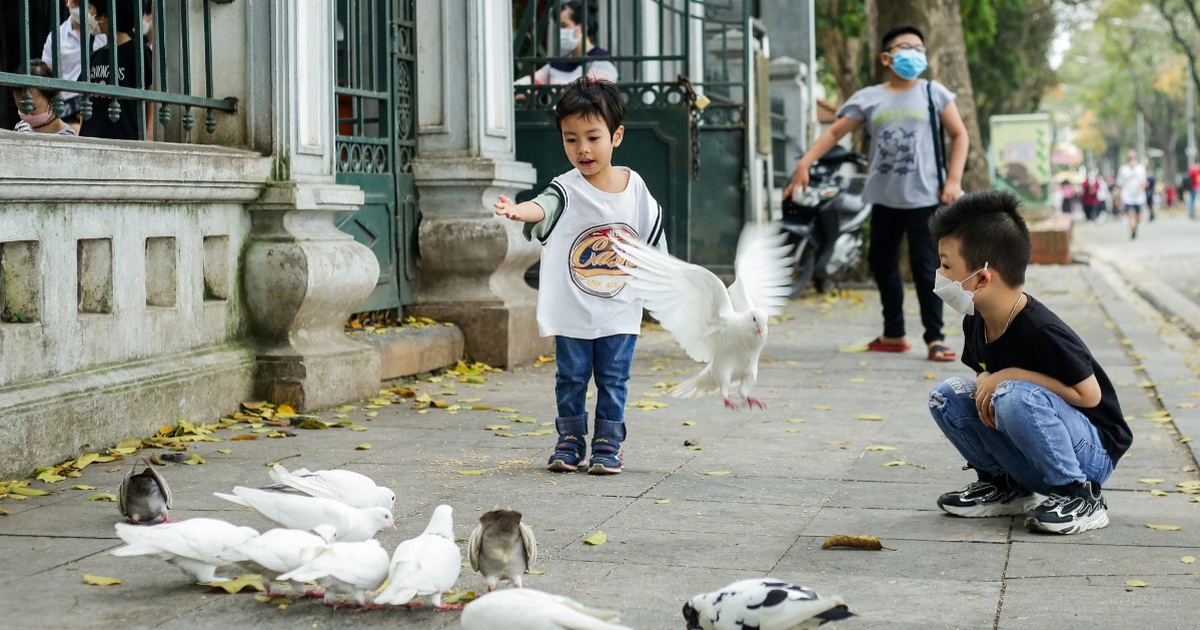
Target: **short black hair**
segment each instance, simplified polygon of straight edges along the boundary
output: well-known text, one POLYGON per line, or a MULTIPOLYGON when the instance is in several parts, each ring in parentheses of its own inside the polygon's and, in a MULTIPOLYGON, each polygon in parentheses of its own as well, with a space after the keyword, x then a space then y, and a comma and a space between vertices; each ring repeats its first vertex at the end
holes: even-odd
MULTIPOLYGON (((40 59, 31 59, 28 76, 47 78, 55 78, 52 69, 40 59)), ((52 102, 55 96, 59 95, 59 90, 51 88, 46 88, 29 88, 27 89, 39 91, 47 100, 52 102)), ((10 92, 14 95, 20 96, 27 88, 20 86, 10 86, 10 92)), ((13 72, 20 74, 22 71, 19 66, 13 72)))
MULTIPOLYGON (((587 9, 587 20, 583 28, 588 38, 596 38, 598 31, 598 25, 599 21, 598 17, 599 11, 597 6, 589 1, 587 9)), ((584 22, 584 3, 578 0, 570 0, 562 4, 562 8, 570 11, 570 19, 577 25, 584 22)))
POLYGON ((929 224, 931 235, 935 243, 945 238, 953 238, 959 242, 960 254, 970 269, 979 269, 987 262, 989 268, 998 272, 1006 284, 1012 287, 1024 286, 1026 270, 1032 254, 1032 246, 1029 230, 1019 211, 1021 204, 1020 197, 1009 191, 984 191, 965 195, 953 203, 938 209, 932 216, 929 224))
POLYGON ((597 118, 604 121, 611 134, 615 134, 617 128, 621 126, 626 112, 626 104, 619 90, 613 82, 605 80, 598 80, 585 75, 571 82, 563 88, 555 108, 556 122, 560 132, 562 121, 568 117, 578 115, 584 118, 597 118))
POLYGON ((925 40, 921 31, 915 27, 906 25, 893 27, 884 34, 881 41, 881 52, 886 52, 894 39, 904 34, 915 34, 921 41, 923 45, 925 40))
MULTIPOLYGON (((110 30, 114 33, 122 32, 132 35, 141 23, 141 3, 137 0, 115 0, 115 21, 110 17, 110 30)), ((109 16, 108 0, 89 0, 89 5, 96 7, 96 19, 109 16)))

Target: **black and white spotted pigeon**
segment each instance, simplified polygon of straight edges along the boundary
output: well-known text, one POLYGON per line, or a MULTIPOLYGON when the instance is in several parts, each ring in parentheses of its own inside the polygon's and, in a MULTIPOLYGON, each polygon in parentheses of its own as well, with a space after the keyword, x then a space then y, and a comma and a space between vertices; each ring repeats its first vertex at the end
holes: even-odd
POLYGON ((688 630, 797 630, 814 629, 825 623, 853 616, 840 596, 822 597, 810 589, 771 578, 740 580, 717 591, 694 596, 682 607, 688 630))

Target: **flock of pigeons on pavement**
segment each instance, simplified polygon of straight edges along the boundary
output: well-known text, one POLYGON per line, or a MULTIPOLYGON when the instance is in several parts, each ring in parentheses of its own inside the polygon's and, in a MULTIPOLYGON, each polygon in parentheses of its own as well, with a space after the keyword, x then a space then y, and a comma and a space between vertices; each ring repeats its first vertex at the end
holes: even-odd
MULTIPOLYGON (((268 472, 274 484, 262 489, 240 487, 215 496, 256 511, 282 527, 263 532, 209 517, 170 522, 171 494, 166 480, 148 464, 140 474, 131 469, 121 485, 117 505, 128 522, 115 524, 117 535, 127 544, 110 552, 117 556, 153 556, 174 564, 198 584, 218 581, 217 570, 232 565, 248 565, 310 597, 321 597, 334 608, 356 604, 361 609, 422 606, 417 597, 428 597, 437 611, 461 609, 461 627, 470 630, 619 630, 619 613, 591 608, 566 597, 523 587, 522 575, 538 560, 536 537, 517 511, 498 509, 483 513, 466 546, 470 566, 485 578, 488 593, 464 605, 442 602, 442 594, 456 585, 463 565, 461 551, 455 540, 451 505, 438 505, 423 533, 400 543, 390 555, 374 537, 384 527, 396 528, 393 513, 395 494, 364 475, 346 470, 290 471, 277 464, 268 472), (510 582, 513 588, 495 590, 501 581, 510 582)), ((735 282, 728 288, 710 271, 665 255, 641 243, 621 242, 615 246, 632 265, 623 267, 647 307, 693 359, 708 364, 698 375, 677 387, 676 395, 693 396, 719 392, 728 408, 732 390, 754 407, 762 404, 751 396, 769 317, 779 313, 787 299, 788 273, 785 247, 778 232, 747 229, 739 242, 735 282)), ((695 595, 684 604, 682 614, 689 630, 784 630, 811 628, 852 616, 843 600, 771 578, 737 581, 717 591, 695 595)), ((285 596, 269 587, 267 596, 285 596)))

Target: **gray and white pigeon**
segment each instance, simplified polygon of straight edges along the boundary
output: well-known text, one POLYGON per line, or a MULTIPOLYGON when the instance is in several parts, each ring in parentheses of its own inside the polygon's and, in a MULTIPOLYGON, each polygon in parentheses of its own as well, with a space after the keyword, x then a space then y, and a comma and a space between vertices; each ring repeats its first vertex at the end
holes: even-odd
POLYGON ((468 543, 468 555, 471 568, 485 576, 488 591, 494 590, 501 579, 508 580, 518 588, 523 587, 522 577, 527 567, 534 565, 537 560, 537 544, 533 531, 522 522, 522 513, 513 510, 495 509, 482 514, 479 523, 470 535, 468 543))
POLYGON ((744 228, 739 240, 734 268, 737 279, 727 288, 715 274, 701 266, 682 261, 639 241, 613 239, 613 248, 625 261, 618 266, 631 277, 627 283, 644 302, 645 307, 673 336, 686 353, 693 359, 707 364, 700 373, 672 388, 671 396, 692 398, 719 392, 727 409, 737 409, 729 394, 735 390, 749 406, 763 408, 762 402, 750 395, 757 378, 759 357, 766 342, 769 318, 782 312, 790 291, 791 262, 786 237, 778 227, 771 224, 750 224, 744 228))
POLYGON ((194 518, 177 522, 160 524, 148 527, 141 527, 123 523, 115 523, 116 533, 127 545, 111 550, 111 554, 117 556, 129 556, 150 555, 174 564, 195 581, 201 583, 213 582, 216 578, 215 572, 218 568, 233 564, 224 557, 230 548, 258 536, 258 531, 248 527, 240 527, 221 520, 208 518, 194 518))
POLYGON ((427 527, 420 536, 403 541, 394 551, 388 573, 388 585, 375 599, 375 603, 405 606, 416 606, 421 604, 412 602, 419 595, 429 595, 436 610, 440 611, 463 608, 461 604, 442 604, 441 597, 443 592, 453 587, 457 581, 461 570, 461 552, 454 541, 452 511, 451 506, 443 504, 436 508, 427 527))
POLYGON ((361 609, 378 608, 366 604, 366 592, 377 589, 388 576, 389 558, 379 541, 373 539, 360 542, 339 542, 307 549, 301 553, 303 565, 278 577, 282 580, 290 580, 302 582, 315 581, 325 588, 325 603, 335 608, 342 607, 337 598, 338 593, 348 595, 358 603, 361 609))
POLYGON ((814 629, 825 623, 853 616, 840 596, 822 597, 812 590, 771 578, 759 578, 735 582, 718 591, 694 596, 682 607, 688 630, 791 630, 814 629))
POLYGON ((383 507, 393 511, 396 497, 392 490, 377 485, 370 477, 351 471, 334 469, 311 472, 306 469, 289 471, 279 463, 269 470, 268 475, 278 484, 269 489, 291 488, 312 496, 337 500, 357 508, 383 507))
POLYGON ((141 460, 145 468, 141 473, 136 473, 137 463, 132 467, 122 481, 118 493, 118 509, 128 522, 135 524, 149 524, 170 521, 167 510, 171 507, 172 497, 170 489, 165 479, 152 467, 141 460))
POLYGON ((508 589, 487 594, 466 605, 461 616, 461 625, 464 630, 632 630, 620 624, 619 613, 587 607, 568 598, 532 589, 508 589))
MULTIPOLYGON (((280 528, 272 529, 254 538, 230 547, 222 556, 223 559, 238 563, 251 562, 257 565, 275 577, 296 569, 304 564, 302 554, 308 550, 335 542, 337 531, 332 525, 319 525, 310 531, 280 528)), ((268 596, 273 595, 268 584, 268 596)))
POLYGON ((323 498, 274 492, 238 486, 233 489, 233 494, 213 493, 218 497, 237 504, 253 508, 264 516, 290 529, 311 530, 320 525, 332 525, 337 532, 337 541, 358 542, 370 539, 384 527, 396 528, 391 510, 379 506, 363 509, 351 507, 339 501, 323 498))

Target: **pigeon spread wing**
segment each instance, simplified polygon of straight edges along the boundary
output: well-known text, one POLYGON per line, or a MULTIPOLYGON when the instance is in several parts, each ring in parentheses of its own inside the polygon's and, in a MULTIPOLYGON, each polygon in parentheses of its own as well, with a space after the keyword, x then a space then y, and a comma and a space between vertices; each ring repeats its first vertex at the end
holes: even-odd
POLYGON ((395 497, 391 491, 376 484, 371 478, 356 472, 343 470, 323 470, 312 472, 305 469, 290 471, 277 463, 268 473, 274 481, 314 497, 326 498, 341 501, 355 508, 367 508, 377 506, 392 509, 395 497))
POLYGON ((741 312, 760 307, 770 316, 779 316, 787 302, 790 291, 791 275, 791 248, 786 242, 786 234, 774 223, 748 224, 744 229, 739 240, 735 265, 736 280, 728 289, 734 310, 741 312))
POLYGON ((719 327, 721 317, 734 313, 726 287, 716 275, 701 266, 685 262, 655 249, 644 242, 613 240, 613 248, 627 261, 619 267, 631 277, 627 282, 643 300, 646 308, 674 337, 687 354, 694 360, 707 363, 712 360, 714 352, 712 333, 719 327))

